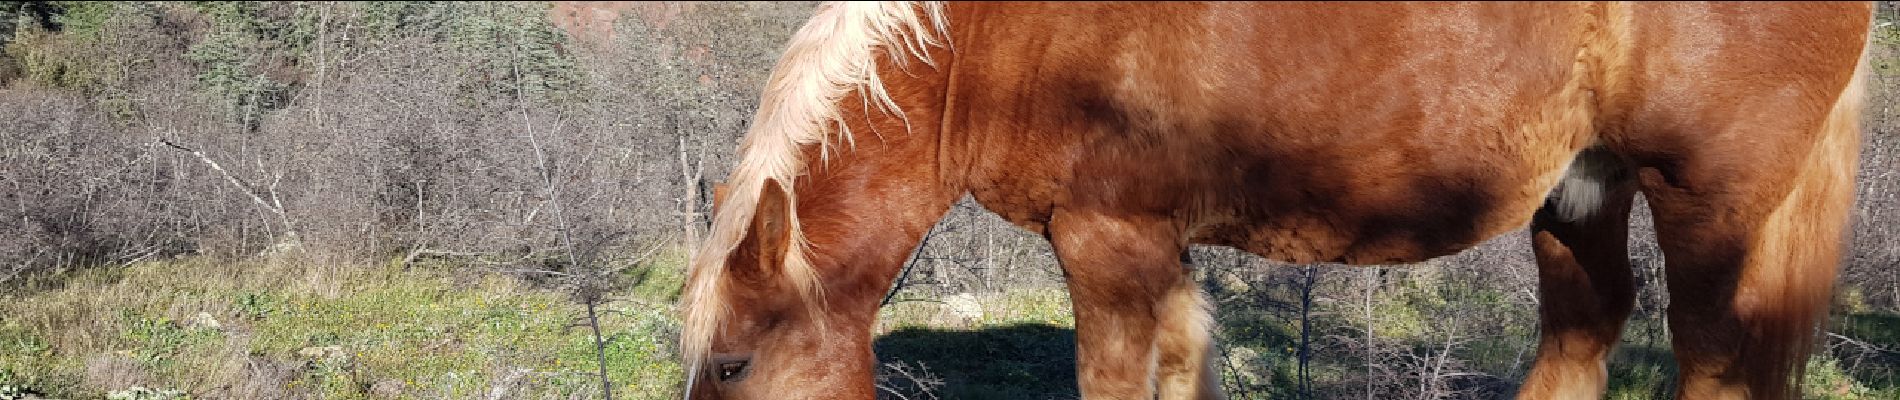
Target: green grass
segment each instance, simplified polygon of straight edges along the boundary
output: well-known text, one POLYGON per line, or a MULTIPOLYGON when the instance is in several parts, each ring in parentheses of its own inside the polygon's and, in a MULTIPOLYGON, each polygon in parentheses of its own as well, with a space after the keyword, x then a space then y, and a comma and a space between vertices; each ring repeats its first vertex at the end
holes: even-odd
POLYGON ((1013 290, 999 294, 970 295, 982 311, 982 315, 974 319, 963 318, 951 310, 950 296, 941 299, 916 296, 901 293, 893 299, 892 303, 880 309, 880 322, 886 331, 908 327, 928 327, 932 328, 959 327, 974 329, 1030 324, 1042 324, 1066 327, 1073 327, 1074 321, 1066 291, 1058 288, 1030 288, 1013 290))
MULTIPOLYGON (((450 266, 326 265, 318 263, 179 260, 37 277, 0 295, 0 390, 41 392, 58 398, 283 398, 367 399, 390 398, 482 398, 499 389, 507 399, 597 398, 595 351, 590 332, 579 324, 583 309, 566 293, 509 276, 450 266)), ((944 399, 1075 399, 1073 318, 1066 293, 1059 288, 1038 288, 983 295, 931 297, 904 295, 881 311, 876 346, 889 387, 929 390, 944 399), (892 373, 906 367, 923 381, 892 373)), ((631 297, 610 303, 603 314, 608 370, 618 398, 655 399, 678 397, 680 370, 671 344, 679 329, 671 310, 682 281, 683 252, 663 253, 651 268, 628 269, 631 297)), ((1225 371, 1230 388, 1273 399, 1292 395, 1298 325, 1268 311, 1230 308, 1220 312, 1221 334, 1237 370, 1225 371)), ((1900 360, 1892 353, 1853 353, 1851 347, 1838 346, 1811 359, 1805 390, 1808 398, 1835 400, 1900 398, 1900 360)), ((1637 320, 1609 362, 1609 399, 1668 398, 1675 372, 1665 336, 1656 343, 1636 337, 1661 321, 1637 320)), ((1381 337, 1429 351, 1437 342, 1405 339, 1435 329, 1427 316, 1448 305, 1430 292, 1381 296, 1375 310, 1382 315, 1381 337)), ((1891 347, 1900 341, 1900 315, 1863 312, 1836 314, 1829 330, 1861 342, 1891 347)), ((1457 357, 1494 375, 1510 364, 1524 332, 1510 332, 1459 346, 1457 357)), ((1314 381, 1320 383, 1357 379, 1360 362, 1316 347, 1314 381)), ((1457 293, 1459 310, 1487 310, 1471 302, 1499 302, 1481 293, 1457 293)))
MULTIPOLYGON (((1831 349, 1832 363, 1827 366, 1832 369, 1845 369, 1845 375, 1839 379, 1850 379, 1852 384, 1865 387, 1869 398, 1884 399, 1900 399, 1900 314, 1869 312, 1835 314, 1831 321, 1831 331, 1862 344, 1882 347, 1882 350, 1870 350, 1855 344, 1843 344, 1831 349)), ((1810 378, 1815 377, 1814 366, 1810 363, 1810 378)))
MULTIPOLYGON (((1822 348, 1808 360, 1802 386, 1803 398, 1829 400, 1900 399, 1900 380, 1896 380, 1896 371, 1900 371, 1900 354, 1861 353, 1852 345, 1838 345, 1831 349, 1822 348)), ((1645 340, 1634 340, 1632 332, 1646 325, 1658 325, 1663 322, 1636 320, 1626 330, 1625 339, 1614 352, 1609 363, 1609 399, 1634 400, 1668 398, 1672 396, 1677 368, 1666 337, 1659 343, 1649 343, 1645 340)), ((1900 342, 1900 315, 1867 312, 1863 313, 1838 313, 1831 318, 1828 331, 1856 341, 1890 348, 1900 342)), ((1827 342, 1839 343, 1838 337, 1827 342)))
MULTIPOLYGON (((0 298, 0 384, 11 385, 58 397, 97 398, 138 386, 211 398, 480 398, 500 389, 506 398, 561 398, 597 396, 596 360, 590 331, 580 324, 583 309, 562 292, 529 285, 514 277, 442 267, 298 265, 294 263, 221 263, 187 260, 94 270, 39 279, 0 298)), ((603 321, 610 375, 620 398, 675 398, 678 370, 669 340, 677 329, 668 309, 672 299, 636 297, 606 305, 603 321)), ((667 294, 650 284, 677 286, 677 282, 647 280, 635 292, 667 294)), ((678 269, 675 263, 655 269, 678 269)))
MULTIPOLYGON (((882 362, 928 367, 931 374, 943 381, 934 392, 944 399, 1074 399, 1074 333, 1066 296, 1058 289, 1035 289, 975 297, 985 314, 974 319, 956 315, 945 299, 901 301, 881 311, 884 333, 875 342, 882 362)), ((1220 311, 1221 335, 1230 353, 1245 354, 1245 371, 1222 371, 1230 391, 1239 390, 1264 398, 1296 398, 1292 376, 1297 367, 1298 323, 1262 310, 1230 307, 1220 311)), ((1621 400, 1663 399, 1673 396, 1676 367, 1665 333, 1649 331, 1662 328, 1662 320, 1633 320, 1608 363, 1609 383, 1606 398, 1621 400)), ((1816 354, 1809 362, 1804 380, 1804 398, 1832 400, 1900 399, 1900 386, 1894 385, 1900 359, 1893 354, 1851 359, 1838 350, 1816 354)), ((1382 338, 1402 340, 1416 351, 1435 350, 1439 343, 1429 338, 1437 329, 1427 316, 1450 305, 1461 312, 1508 309, 1499 296, 1480 292, 1437 293, 1443 289, 1382 295, 1374 308, 1380 314, 1382 338), (1438 296, 1456 297, 1458 305, 1447 303, 1438 296)), ((1518 346, 1534 344, 1536 332, 1531 327, 1507 327, 1496 337, 1470 341, 1455 349, 1455 357, 1481 372, 1497 375, 1502 381, 1472 383, 1505 385, 1500 395, 1508 396, 1513 380, 1508 365, 1527 367, 1534 352, 1518 353, 1518 346)), ((1857 340, 1891 347, 1900 342, 1900 314, 1850 313, 1835 315, 1829 330, 1857 340)), ((1335 397, 1334 389, 1357 393, 1349 388, 1329 388, 1327 382, 1351 381, 1363 374, 1361 361, 1323 353, 1330 342, 1318 339, 1312 373, 1321 398, 1335 397)), ((1321 321, 1322 328, 1341 322, 1321 321)))
POLYGON ((1607 398, 1614 400, 1640 400, 1664 398, 1673 395, 1673 380, 1677 372, 1670 350, 1665 346, 1660 347, 1648 344, 1631 342, 1626 340, 1613 351, 1607 364, 1608 379, 1607 398))
POLYGON ((951 299, 899 301, 880 310, 880 324, 886 331, 874 342, 880 361, 925 369, 933 376, 942 380, 942 386, 933 388, 935 395, 947 399, 1076 399, 1073 318, 1066 292, 1059 288, 1015 290, 1001 294, 971 296, 981 311, 981 316, 961 315, 954 311, 951 299))

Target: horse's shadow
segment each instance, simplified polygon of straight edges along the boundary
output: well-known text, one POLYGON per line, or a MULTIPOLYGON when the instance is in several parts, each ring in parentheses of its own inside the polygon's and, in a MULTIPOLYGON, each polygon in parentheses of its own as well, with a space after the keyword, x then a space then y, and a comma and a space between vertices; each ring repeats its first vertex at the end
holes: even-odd
POLYGON ((942 384, 931 389, 941 399, 1078 399, 1075 384, 1074 330, 1070 328, 1041 324, 1022 324, 978 330, 941 330, 925 328, 903 328, 881 336, 874 343, 885 379, 880 379, 884 397, 900 399, 889 391, 907 397, 922 387, 936 386, 921 382, 939 378, 942 384))

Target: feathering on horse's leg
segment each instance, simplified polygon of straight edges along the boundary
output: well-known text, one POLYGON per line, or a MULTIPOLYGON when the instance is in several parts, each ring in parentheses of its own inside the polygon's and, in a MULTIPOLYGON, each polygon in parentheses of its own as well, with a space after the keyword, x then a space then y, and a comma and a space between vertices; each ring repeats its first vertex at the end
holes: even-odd
POLYGON ((1214 327, 1210 306, 1199 284, 1189 276, 1190 270, 1183 268, 1181 277, 1175 286, 1165 295, 1157 312, 1159 321, 1158 336, 1155 341, 1157 356, 1157 389, 1160 399, 1216 400, 1225 398, 1220 385, 1219 369, 1213 366, 1220 359, 1212 335, 1214 327))

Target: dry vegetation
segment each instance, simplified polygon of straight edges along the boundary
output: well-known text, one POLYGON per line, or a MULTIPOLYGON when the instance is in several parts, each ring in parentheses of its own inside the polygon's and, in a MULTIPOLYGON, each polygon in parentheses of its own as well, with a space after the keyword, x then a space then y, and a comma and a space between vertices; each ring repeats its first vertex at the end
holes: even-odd
MULTIPOLYGON (((811 3, 713 3, 620 5, 605 10, 543 3, 444 3, 0 2, 0 362, 0 399, 42 395, 63 398, 597 398, 603 372, 617 398, 676 398, 672 315, 682 265, 679 245, 704 225, 708 182, 722 176, 778 49, 811 9, 811 3), (603 26, 589 15, 618 15, 603 26)), ((1536 270, 1521 232, 1419 267, 1281 266, 1223 249, 1196 249, 1200 277, 1217 304, 1227 389, 1233 398, 1498 398, 1512 393, 1535 353, 1536 270)), ((965 201, 935 228, 888 303, 877 343, 886 373, 878 383, 891 398, 1045 399, 1074 397, 1072 320, 1047 244, 965 201)), ((1882 3, 1854 244, 1821 353, 1809 363, 1808 397, 1835 399, 1900 398, 1900 231, 1899 129, 1900 33, 1892 3, 1882 3)), ((1640 209, 1633 256, 1641 283, 1637 311, 1611 366, 1613 399, 1666 398, 1672 375, 1659 252, 1640 209)))

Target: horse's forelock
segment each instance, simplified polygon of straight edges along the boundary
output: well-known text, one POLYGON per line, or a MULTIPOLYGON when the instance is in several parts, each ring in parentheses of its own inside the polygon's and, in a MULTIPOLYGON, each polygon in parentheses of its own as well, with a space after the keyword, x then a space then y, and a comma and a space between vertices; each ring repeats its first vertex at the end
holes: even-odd
POLYGON ((882 110, 900 116, 904 115, 878 79, 875 54, 880 48, 902 66, 913 56, 930 65, 927 47, 944 43, 948 33, 943 2, 828 2, 793 37, 768 81, 759 110, 740 150, 740 163, 728 179, 729 187, 706 239, 694 253, 681 305, 682 320, 681 353, 686 362, 687 398, 711 349, 711 339, 733 306, 724 302, 726 261, 746 236, 767 185, 778 185, 785 195, 784 214, 789 233, 782 274, 814 311, 823 307, 822 285, 808 258, 808 246, 796 214, 794 182, 806 165, 805 146, 820 146, 822 156, 840 139, 849 144, 852 136, 842 118, 840 101, 853 92, 882 110), (827 126, 838 126, 835 136, 827 126))

